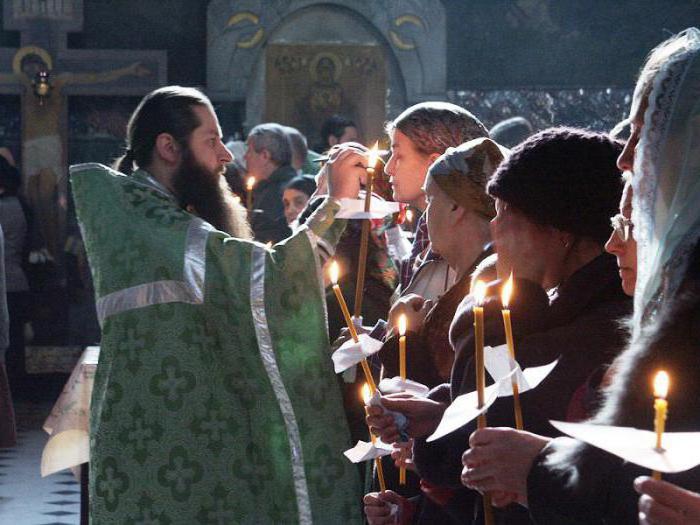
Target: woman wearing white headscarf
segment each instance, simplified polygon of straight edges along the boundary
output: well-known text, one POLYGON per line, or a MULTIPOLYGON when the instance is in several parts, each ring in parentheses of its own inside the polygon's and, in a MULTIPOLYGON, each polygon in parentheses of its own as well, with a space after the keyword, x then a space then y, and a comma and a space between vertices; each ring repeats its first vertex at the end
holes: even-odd
MULTIPOLYGON (((661 44, 649 56, 636 87, 630 119, 633 132, 618 162, 620 169, 632 172, 634 235, 638 244, 638 265, 632 343, 614 364, 615 372, 602 409, 594 419, 595 423, 648 428, 653 420, 651 383, 656 372, 664 368, 672 378, 671 409, 667 424, 667 431, 699 431, 700 423, 700 227, 700 30, 691 27, 661 44)), ((638 517, 637 497, 632 484, 635 477, 647 472, 607 453, 566 437, 549 441, 528 433, 499 429, 474 432, 464 459, 463 483, 483 491, 498 491, 496 501, 503 504, 515 499, 529 505, 532 518, 538 523, 637 523, 638 517)), ((665 478, 689 490, 700 491, 700 468, 665 478)))

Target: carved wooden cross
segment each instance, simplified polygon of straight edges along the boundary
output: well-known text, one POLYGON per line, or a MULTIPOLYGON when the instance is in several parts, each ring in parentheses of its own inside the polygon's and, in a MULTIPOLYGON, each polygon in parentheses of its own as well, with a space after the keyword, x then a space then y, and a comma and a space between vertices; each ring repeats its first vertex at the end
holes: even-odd
POLYGON ((65 219, 67 156, 67 97, 78 95, 100 95, 127 96, 142 95, 166 83, 166 52, 157 50, 119 50, 67 49, 67 33, 81 31, 83 27, 83 0, 3 0, 4 30, 20 31, 21 44, 19 49, 0 48, 0 93, 21 94, 22 142, 21 168, 26 192, 33 206, 50 253, 59 259, 64 237, 65 219))

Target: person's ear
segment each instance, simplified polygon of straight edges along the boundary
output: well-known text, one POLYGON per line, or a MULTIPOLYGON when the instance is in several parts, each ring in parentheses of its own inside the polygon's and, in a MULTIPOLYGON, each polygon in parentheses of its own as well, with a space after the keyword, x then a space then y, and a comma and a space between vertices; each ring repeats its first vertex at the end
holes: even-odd
POLYGON ((179 145, 172 135, 168 133, 162 133, 157 136, 155 146, 156 151, 159 157, 169 164, 175 164, 180 161, 181 150, 179 145))
POLYGON ((429 164, 432 165, 435 161, 435 160, 441 156, 441 154, 436 152, 432 153, 431 153, 428 158, 429 160, 429 164))
POLYGON ((331 147, 338 144, 339 142, 339 138, 332 134, 328 136, 328 143, 331 147))
POLYGON ((466 209, 460 206, 453 202, 451 202, 450 205, 451 207, 450 212, 450 216, 452 224, 457 224, 463 220, 468 212, 466 209))
POLYGON ((270 152, 266 149, 262 149, 259 153, 259 154, 266 162, 270 162, 271 160, 271 156, 270 152))

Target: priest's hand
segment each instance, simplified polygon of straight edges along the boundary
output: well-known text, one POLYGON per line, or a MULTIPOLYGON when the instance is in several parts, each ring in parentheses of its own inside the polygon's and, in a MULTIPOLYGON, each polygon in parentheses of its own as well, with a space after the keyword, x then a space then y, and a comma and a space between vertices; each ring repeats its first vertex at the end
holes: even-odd
POLYGON ((382 492, 374 492, 366 494, 363 499, 365 514, 369 525, 393 525, 399 523, 400 515, 405 513, 404 510, 407 507, 408 501, 398 494, 390 490, 382 492), (390 504, 398 505, 398 509, 393 514, 390 504))
MULTIPOLYGON (((410 437, 416 438, 430 435, 437 427, 447 406, 446 404, 409 394, 392 394, 380 397, 383 408, 401 413, 406 416, 408 424, 405 430, 410 437)), ((393 417, 385 412, 381 406, 367 406, 367 416, 366 421, 371 431, 386 443, 394 443, 400 441, 400 434, 393 417)))
POLYGON ((536 457, 550 439, 534 434, 509 428, 487 428, 476 430, 471 436, 469 442, 470 447, 462 456, 463 469, 461 478, 462 484, 469 488, 477 490, 482 493, 494 493, 493 504, 497 506, 504 506, 515 501, 527 506, 527 477, 536 457))
POLYGON ((355 143, 348 143, 332 148, 329 153, 329 159, 321 173, 321 179, 324 171, 327 179, 329 195, 333 198, 337 199, 348 198, 355 199, 359 196, 360 183, 366 179, 366 169, 367 159, 365 147, 355 143))
POLYGON ((639 513, 639 520, 641 525, 651 525, 700 524, 700 494, 686 490, 675 485, 661 480, 654 480, 649 477, 643 476, 636 479, 634 483, 635 490, 641 494, 638 505, 639 513))
POLYGON ((398 319, 401 314, 406 315, 407 326, 414 332, 419 332, 423 325, 428 312, 431 310, 434 304, 431 300, 427 300, 421 296, 416 294, 408 294, 402 297, 393 304, 389 312, 387 324, 396 333, 398 324, 398 319))

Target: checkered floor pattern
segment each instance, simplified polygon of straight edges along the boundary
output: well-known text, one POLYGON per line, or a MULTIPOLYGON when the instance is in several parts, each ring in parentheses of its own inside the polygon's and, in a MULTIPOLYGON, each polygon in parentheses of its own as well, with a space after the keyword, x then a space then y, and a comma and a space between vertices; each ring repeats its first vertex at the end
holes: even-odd
POLYGON ((18 445, 13 449, 0 449, 0 523, 15 525, 78 525, 80 520, 80 486, 71 471, 63 471, 44 478, 40 476, 41 454, 49 436, 40 428, 52 407, 50 402, 34 403, 22 401, 16 403, 16 412, 18 428, 18 445))

